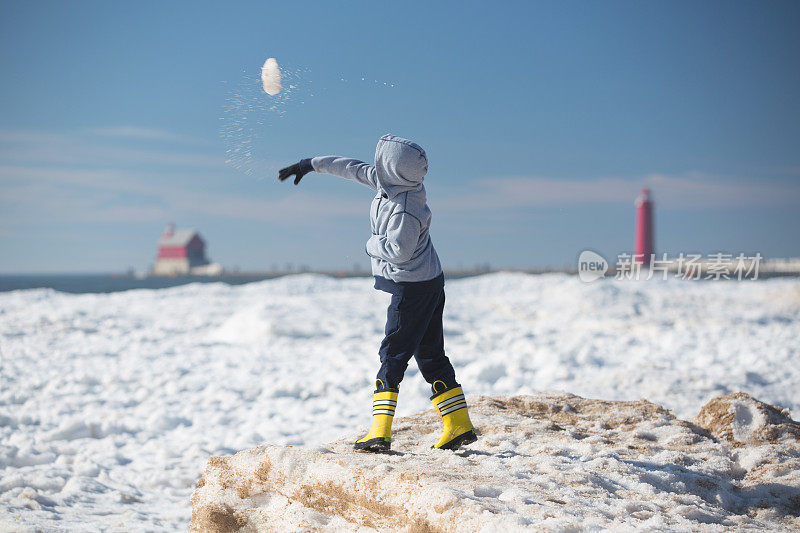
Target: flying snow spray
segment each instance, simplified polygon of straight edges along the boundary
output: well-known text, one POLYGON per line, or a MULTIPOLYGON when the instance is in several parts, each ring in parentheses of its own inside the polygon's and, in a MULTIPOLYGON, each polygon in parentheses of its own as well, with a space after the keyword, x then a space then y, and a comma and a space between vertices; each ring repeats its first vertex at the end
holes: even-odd
MULTIPOLYGON (((285 162, 275 162, 271 156, 271 145, 280 130, 281 122, 289 113, 327 90, 324 85, 320 86, 318 79, 312 79, 310 67, 293 67, 284 63, 280 66, 275 57, 268 57, 261 67, 260 80, 256 70, 245 69, 240 80, 231 84, 220 120, 220 135, 225 145, 226 163, 248 176, 274 176, 285 162)), ((359 77, 363 89, 379 86, 386 88, 394 88, 396 84, 372 79, 365 72, 359 77)), ((324 105, 331 110, 342 109, 338 102, 327 101, 324 105)), ((345 83, 351 82, 340 75, 339 81, 345 83)))

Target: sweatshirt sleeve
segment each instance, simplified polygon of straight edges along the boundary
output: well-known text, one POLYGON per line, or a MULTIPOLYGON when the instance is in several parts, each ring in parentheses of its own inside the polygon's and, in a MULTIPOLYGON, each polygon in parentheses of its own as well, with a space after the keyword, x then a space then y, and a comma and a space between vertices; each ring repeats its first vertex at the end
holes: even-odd
POLYGON ((386 233, 382 235, 372 235, 367 242, 366 249, 367 254, 394 264, 404 263, 411 260, 417 246, 421 229, 420 221, 414 216, 406 212, 401 212, 393 215, 389 218, 386 233))
POLYGON ((355 159, 339 157, 340 156, 320 156, 311 159, 311 165, 316 172, 330 174, 361 183, 374 190, 377 190, 376 170, 374 166, 355 159))

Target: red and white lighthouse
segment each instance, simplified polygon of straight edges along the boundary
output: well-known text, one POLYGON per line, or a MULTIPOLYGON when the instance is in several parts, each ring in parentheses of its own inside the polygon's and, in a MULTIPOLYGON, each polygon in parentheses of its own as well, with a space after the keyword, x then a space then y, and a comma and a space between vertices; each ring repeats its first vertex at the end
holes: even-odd
POLYGON ((634 262, 641 263, 645 265, 649 265, 652 257, 655 252, 654 239, 653 202, 648 188, 643 188, 635 203, 636 209, 634 262))

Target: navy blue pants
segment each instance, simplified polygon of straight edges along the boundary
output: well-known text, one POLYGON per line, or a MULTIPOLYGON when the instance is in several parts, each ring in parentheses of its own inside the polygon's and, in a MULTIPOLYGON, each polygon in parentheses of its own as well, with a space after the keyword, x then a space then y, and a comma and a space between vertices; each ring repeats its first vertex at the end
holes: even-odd
POLYGON ((445 354, 442 318, 445 301, 444 288, 433 292, 426 292, 418 294, 393 294, 387 313, 386 332, 379 351, 381 366, 377 377, 387 388, 398 388, 411 357, 415 358, 421 373, 426 381, 432 384, 438 380, 444 382, 447 388, 455 385, 455 373, 452 365, 445 354))

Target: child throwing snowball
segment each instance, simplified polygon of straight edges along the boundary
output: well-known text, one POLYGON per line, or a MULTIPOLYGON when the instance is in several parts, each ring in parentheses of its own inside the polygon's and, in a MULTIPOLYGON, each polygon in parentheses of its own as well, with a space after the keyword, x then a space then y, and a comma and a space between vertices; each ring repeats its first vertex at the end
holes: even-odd
POLYGON ((307 173, 314 171, 356 181, 376 191, 370 210, 371 236, 366 244, 366 252, 370 257, 376 288, 391 294, 384 337, 379 350, 381 365, 377 375, 373 404, 373 421, 369 432, 355 443, 355 449, 369 451, 387 451, 390 447, 392 422, 397 402, 399 387, 411 357, 415 358, 420 371, 432 389, 431 401, 444 422, 444 431, 435 448, 450 449, 474 442, 477 438, 467 410, 467 406, 461 386, 456 381, 454 368, 445 354, 442 321, 445 300, 443 271, 429 235, 431 212, 427 204, 423 180, 428 168, 428 161, 424 150, 414 142, 391 135, 384 135, 377 143, 374 166, 358 160, 334 156, 324 156, 305 159, 279 171, 279 180, 283 181, 292 176, 296 186, 307 173))

